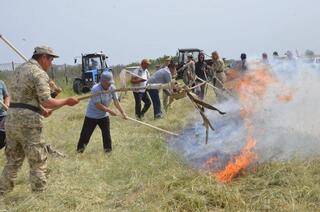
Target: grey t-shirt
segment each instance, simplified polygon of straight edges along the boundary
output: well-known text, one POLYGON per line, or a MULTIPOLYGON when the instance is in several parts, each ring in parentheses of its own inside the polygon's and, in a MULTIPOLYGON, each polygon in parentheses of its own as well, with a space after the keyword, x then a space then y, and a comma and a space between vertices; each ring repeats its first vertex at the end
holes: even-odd
POLYGON ((172 77, 169 69, 167 68, 169 67, 165 67, 165 68, 160 69, 157 71, 149 78, 148 83, 151 84, 161 83, 162 84, 168 83, 172 81, 172 77))
MULTIPOLYGON (((1 79, 0 82, 0 101, 4 102, 4 99, 7 95, 8 97, 8 91, 5 84, 1 79)), ((6 111, 0 106, 0 116, 4 116, 6 115, 6 111)))
MULTIPOLYGON (((100 103, 105 106, 108 107, 112 102, 113 101, 118 99, 117 95, 115 91, 113 91, 117 88, 112 84, 110 86, 108 90, 112 91, 111 92, 97 95, 90 98, 87 109, 86 115, 88 118, 97 119, 101 119, 105 117, 109 116, 109 113, 102 111, 97 108, 96 107, 96 103, 100 103)), ((91 90, 92 94, 97 94, 97 93, 105 91, 99 82, 98 84, 94 85, 91 90)))

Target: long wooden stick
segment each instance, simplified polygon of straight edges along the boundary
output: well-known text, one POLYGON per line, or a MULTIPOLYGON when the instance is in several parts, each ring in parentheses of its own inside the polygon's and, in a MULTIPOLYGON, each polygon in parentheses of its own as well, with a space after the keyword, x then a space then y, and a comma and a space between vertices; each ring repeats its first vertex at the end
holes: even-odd
POLYGON ((130 117, 127 117, 128 120, 138 123, 153 129, 166 133, 171 135, 178 136, 179 136, 178 134, 171 132, 167 130, 165 130, 161 128, 157 127, 147 123, 140 121, 130 117))
POLYGON ((0 38, 13 50, 23 59, 26 61, 28 61, 27 57, 26 57, 15 47, 2 35, 0 33, 0 38))
POLYGON ((207 83, 208 82, 203 81, 205 82, 203 82, 187 89, 192 90, 203 85, 207 83))
POLYGON ((140 87, 136 88, 123 88, 111 90, 107 90, 95 93, 96 94, 90 94, 83 96, 77 98, 81 101, 82 100, 89 99, 89 98, 103 94, 107 94, 113 92, 119 92, 130 91, 134 89, 146 89, 146 87, 140 87))
POLYGON ((207 84, 209 86, 220 91, 222 94, 223 95, 226 97, 227 97, 222 91, 226 91, 226 92, 229 96, 229 97, 233 97, 233 96, 228 90, 219 88, 206 81, 205 81, 202 79, 198 77, 196 78, 203 82, 207 84))
POLYGON ((147 80, 142 77, 136 74, 125 69, 125 72, 131 75, 141 79, 145 80, 147 80))
POLYGON ((164 89, 168 89, 170 85, 168 83, 166 84, 148 84, 147 86, 141 87, 137 87, 123 88, 111 90, 107 90, 95 93, 96 94, 89 94, 84 96, 78 97, 79 100, 83 100, 96 96, 103 94, 107 94, 113 92, 121 92, 137 90, 142 89, 158 89, 156 90, 164 89))

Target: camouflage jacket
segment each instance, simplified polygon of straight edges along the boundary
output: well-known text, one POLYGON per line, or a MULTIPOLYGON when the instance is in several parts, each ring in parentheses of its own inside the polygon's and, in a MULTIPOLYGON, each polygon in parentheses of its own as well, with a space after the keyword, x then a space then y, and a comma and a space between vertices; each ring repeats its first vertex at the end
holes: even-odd
MULTIPOLYGON (((27 62, 23 64, 19 67, 13 72, 12 81, 10 88, 11 96, 11 102, 16 103, 22 103, 34 106, 40 108, 40 102, 47 101, 50 97, 49 78, 47 74, 41 67, 36 60, 31 59, 27 62)), ((10 108, 6 122, 6 126, 10 127, 11 126, 13 127, 17 125, 21 126, 22 125, 28 127, 42 127, 43 116, 35 112, 28 109, 16 108, 10 108)))
POLYGON ((213 76, 217 73, 219 73, 224 72, 225 68, 225 66, 223 60, 219 59, 217 60, 213 60, 213 63, 211 67, 208 67, 211 72, 211 76, 213 76))

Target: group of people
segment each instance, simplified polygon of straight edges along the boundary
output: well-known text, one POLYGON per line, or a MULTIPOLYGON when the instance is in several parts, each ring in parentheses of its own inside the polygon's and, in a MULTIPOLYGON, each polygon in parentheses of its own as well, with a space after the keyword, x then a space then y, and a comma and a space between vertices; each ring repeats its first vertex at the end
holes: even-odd
MULTIPOLYGON (((135 114, 137 119, 143 119, 145 113, 147 112, 151 105, 151 100, 153 105, 154 119, 158 119, 163 117, 163 115, 159 93, 159 89, 150 89, 146 90, 146 84, 166 84, 171 82, 176 74, 176 66, 172 61, 171 57, 166 57, 164 63, 160 69, 156 71, 152 76, 148 70, 150 63, 149 59, 142 59, 140 67, 132 72, 131 82, 133 90, 133 94, 135 101, 135 114), (141 105, 143 101, 143 106, 141 105)), ((163 96, 163 106, 166 111, 168 104, 168 99, 172 91, 169 87, 168 89, 164 89, 163 96)))
MULTIPOLYGON (((206 84, 203 82, 210 82, 214 86, 214 90, 216 91, 224 88, 224 83, 226 80, 226 76, 225 72, 226 68, 224 62, 220 57, 217 51, 213 51, 211 57, 212 57, 210 61, 206 62, 205 58, 205 54, 202 52, 199 53, 197 62, 195 62, 192 54, 190 52, 187 56, 187 63, 180 68, 177 72, 183 72, 183 80, 185 84, 191 87, 195 85, 202 84, 202 85, 196 88, 195 92, 202 101, 205 96, 205 92, 206 84)), ((218 100, 221 100, 222 96, 219 96, 220 92, 216 92, 218 100)))
MULTIPOLYGON (((75 97, 57 99, 53 98, 58 95, 60 91, 50 89, 53 85, 49 78, 47 73, 52 64, 53 59, 58 57, 51 48, 44 46, 35 48, 31 59, 17 68, 13 73, 9 91, 10 95, 3 81, 0 81, 0 146, 6 146, 5 153, 7 160, 2 172, 0 179, 0 196, 12 190, 14 186, 18 171, 22 165, 25 158, 27 158, 30 168, 30 180, 32 192, 40 192, 45 189, 47 180, 47 158, 48 150, 45 143, 43 133, 43 118, 49 117, 55 108, 59 108, 66 105, 73 106, 79 103, 79 99, 75 97)), ((114 116, 119 116, 125 119, 128 118, 119 101, 115 90, 116 88, 112 73, 108 71, 104 71, 101 75, 99 83, 93 86, 92 91, 92 96, 89 100, 77 148, 78 153, 84 152, 92 134, 97 125, 100 127, 102 133, 103 147, 105 153, 109 154, 112 150, 112 144, 110 132, 110 122, 109 115, 114 116), (113 101, 117 111, 114 110, 109 107, 113 101)), ((134 90, 134 95, 136 103, 136 116, 141 119, 150 106, 151 102, 144 87, 148 83, 160 83, 162 84, 171 82, 176 70, 175 64, 168 58, 162 68, 150 76, 147 69, 150 63, 147 59, 142 60, 140 69, 137 69, 132 77, 131 81, 136 90, 134 90), (144 107, 141 111, 141 100, 145 103, 144 107)), ((162 116, 159 92, 156 88, 148 90, 154 107, 154 117, 159 118, 162 116)), ((168 95, 170 95, 170 89, 168 89, 168 95)))
MULTIPOLYGON (((288 50, 284 55, 284 57, 280 57, 278 52, 276 51, 275 50, 272 54, 272 57, 269 61, 269 57, 267 53, 262 53, 260 62, 263 64, 268 65, 270 65, 270 62, 279 62, 282 60, 293 62, 295 62, 296 59, 292 52, 288 50)), ((246 71, 248 70, 248 66, 247 57, 246 53, 242 53, 240 56, 240 63, 236 68, 240 71, 246 71)))
MULTIPOLYGON (((13 73, 9 93, 3 81, 0 81, 0 149, 5 145, 6 162, 0 178, 0 195, 7 193, 13 189, 19 168, 26 157, 30 166, 30 179, 32 191, 36 192, 43 191, 46 186, 47 178, 46 174, 47 168, 47 150, 43 135, 43 118, 49 117, 55 109, 66 105, 73 106, 79 103, 79 98, 73 97, 58 99, 53 98, 62 91, 49 88, 54 87, 47 74, 54 58, 58 57, 51 48, 44 46, 35 48, 31 59, 17 68, 13 73)), ((194 61, 193 56, 189 53, 187 63, 177 70, 175 64, 170 57, 165 58, 165 61, 161 68, 151 75, 148 70, 150 63, 149 59, 142 59, 140 67, 132 72, 131 80, 135 105, 135 114, 138 119, 142 119, 150 107, 152 101, 154 118, 158 119, 163 117, 161 101, 158 89, 146 89, 147 84, 168 84, 172 82, 178 72, 183 71, 183 80, 187 86, 199 85, 195 92, 202 100, 205 95, 205 82, 211 81, 215 89, 222 89, 226 79, 224 62, 215 50, 209 65, 206 61, 204 53, 198 54, 198 62, 194 61)), ((112 150, 112 142, 110 134, 110 121, 109 116, 119 116, 125 119, 129 119, 117 98, 115 83, 112 73, 105 70, 101 75, 99 83, 92 87, 92 96, 89 100, 77 148, 78 153, 84 152, 92 134, 98 124, 102 132, 103 148, 105 153, 109 154, 112 150), (109 107, 113 101, 117 111, 109 107)), ((169 104, 168 98, 173 92, 173 88, 169 87, 163 90, 163 107, 166 111, 169 104)), ((246 55, 242 54, 243 62, 242 66, 246 66, 246 55)), ((263 55, 263 59, 267 59, 267 55, 263 55)))

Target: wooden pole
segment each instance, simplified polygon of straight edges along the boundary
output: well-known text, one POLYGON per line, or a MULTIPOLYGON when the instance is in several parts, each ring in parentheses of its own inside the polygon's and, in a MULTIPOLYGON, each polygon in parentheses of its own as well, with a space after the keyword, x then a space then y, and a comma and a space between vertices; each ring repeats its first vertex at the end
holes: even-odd
POLYGON ((220 91, 222 94, 223 95, 226 97, 224 93, 221 91, 226 91, 229 96, 229 97, 233 97, 233 96, 228 90, 224 89, 217 88, 217 87, 213 85, 208 82, 207 82, 202 79, 198 77, 196 78, 203 82, 207 84, 209 86, 220 91))
POLYGON ((68 65, 64 64, 64 68, 65 76, 66 83, 68 86, 68 81, 67 70, 67 66, 68 65))
POLYGON ((13 50, 23 59, 26 61, 28 61, 28 59, 16 48, 2 35, 0 33, 0 39, 1 39, 13 50))
POLYGON ((123 88, 112 90, 107 90, 95 93, 96 94, 91 94, 79 97, 78 98, 79 100, 83 100, 96 96, 103 94, 107 94, 111 92, 121 92, 137 90, 142 89, 159 89, 157 90, 164 89, 168 89, 170 85, 168 84, 150 84, 148 85, 143 87, 131 88, 123 88))
POLYGON ((124 69, 126 73, 127 73, 138 78, 145 80, 145 79, 140 76, 125 69, 124 69))
POLYGON ((207 83, 207 81, 206 83, 205 81, 201 83, 192 87, 191 87, 187 89, 192 90, 203 85, 207 83))
POLYGON ((138 123, 153 129, 169 134, 175 136, 179 136, 178 134, 168 131, 158 127, 152 125, 138 120, 134 119, 130 117, 127 117, 128 120, 138 123))
MULTIPOLYGON (((103 91, 95 93, 96 94, 91 94, 79 97, 77 98, 81 101, 82 100, 89 99, 89 98, 103 94, 107 94, 111 92, 120 92, 129 91, 133 90, 133 88, 120 88, 121 89, 116 89, 112 91, 110 90, 103 91)), ((138 89, 144 89, 147 87, 140 87, 142 88, 136 88, 138 89)), ((135 87, 134 90, 135 89, 136 89, 135 87)))

